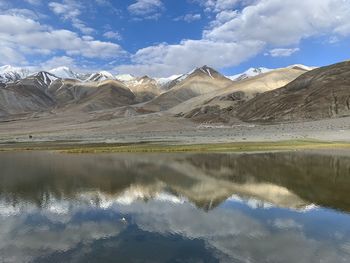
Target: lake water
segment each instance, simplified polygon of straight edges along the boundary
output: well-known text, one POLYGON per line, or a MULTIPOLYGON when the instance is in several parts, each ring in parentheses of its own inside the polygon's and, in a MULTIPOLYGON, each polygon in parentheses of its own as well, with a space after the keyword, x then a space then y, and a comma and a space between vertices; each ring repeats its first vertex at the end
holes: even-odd
POLYGON ((308 153, 222 154, 131 154, 71 155, 46 152, 29 152, 25 153, 0 153, 0 262, 210 262, 333 262, 350 262, 350 155, 335 153, 330 154, 308 153))

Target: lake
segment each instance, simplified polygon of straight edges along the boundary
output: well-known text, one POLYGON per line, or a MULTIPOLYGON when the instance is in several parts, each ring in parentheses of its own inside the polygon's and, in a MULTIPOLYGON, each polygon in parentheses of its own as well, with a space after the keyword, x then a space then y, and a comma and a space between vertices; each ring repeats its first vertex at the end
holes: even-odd
POLYGON ((350 262, 350 154, 343 152, 296 152, 233 154, 99 154, 72 155, 48 152, 0 153, 0 262, 260 262, 350 262))

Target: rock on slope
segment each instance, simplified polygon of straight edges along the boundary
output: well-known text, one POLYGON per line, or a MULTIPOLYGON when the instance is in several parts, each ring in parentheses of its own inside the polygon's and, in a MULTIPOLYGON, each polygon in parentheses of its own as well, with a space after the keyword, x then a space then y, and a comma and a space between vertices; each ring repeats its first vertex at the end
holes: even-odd
POLYGON ((233 83, 231 80, 225 77, 213 69, 204 65, 203 67, 195 69, 195 70, 188 74, 183 75, 182 77, 176 80, 177 82, 170 90, 162 94, 143 106, 143 109, 147 111, 162 111, 167 110, 185 101, 197 96, 210 92, 219 90, 223 88, 227 87, 233 83))
POLYGON ((287 85, 279 89, 262 94, 241 106, 238 112, 238 116, 245 121, 255 122, 293 121, 329 118, 345 116, 350 116, 350 61, 347 61, 329 66, 315 69, 306 73, 287 85))

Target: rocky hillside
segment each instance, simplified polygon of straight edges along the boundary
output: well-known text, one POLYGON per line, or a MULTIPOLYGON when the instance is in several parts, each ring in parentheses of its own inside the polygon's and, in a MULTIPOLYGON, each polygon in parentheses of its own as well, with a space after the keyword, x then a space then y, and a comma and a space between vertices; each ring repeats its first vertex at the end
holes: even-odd
POLYGON ((23 79, 6 85, 0 88, 0 117, 4 117, 42 112, 50 112, 53 110, 57 111, 67 109, 73 109, 83 111, 93 111, 128 105, 136 103, 136 98, 133 92, 128 89, 123 83, 115 80, 107 80, 99 82, 82 82, 77 80, 61 79, 47 72, 40 72, 35 75, 23 79))
POLYGON ((160 95, 160 89, 158 84, 157 81, 147 76, 143 76, 143 77, 131 79, 132 80, 123 81, 123 83, 135 94, 137 102, 144 102, 149 101, 156 97, 156 96, 160 95))
POLYGON ((233 82, 210 67, 204 66, 205 67, 198 68, 187 74, 175 80, 176 84, 169 89, 168 91, 163 93, 159 96, 145 105, 143 108, 148 111, 154 111, 154 112, 167 110, 181 103, 190 99, 204 94, 222 89, 232 85, 233 82))
POLYGON ((302 75, 292 82, 279 89, 264 93, 249 101, 240 107, 238 113, 238 117, 244 121, 255 122, 278 122, 289 121, 310 120, 348 116, 350 115, 350 61, 344 62, 325 67, 315 69, 302 75))
POLYGON ((180 104, 170 110, 174 114, 188 118, 198 122, 212 123, 225 122, 229 122, 236 119, 236 112, 240 105, 253 98, 258 94, 262 93, 282 87, 306 72, 306 70, 289 68, 285 68, 272 71, 239 81, 235 81, 233 84, 226 88, 208 93, 195 97, 180 104))

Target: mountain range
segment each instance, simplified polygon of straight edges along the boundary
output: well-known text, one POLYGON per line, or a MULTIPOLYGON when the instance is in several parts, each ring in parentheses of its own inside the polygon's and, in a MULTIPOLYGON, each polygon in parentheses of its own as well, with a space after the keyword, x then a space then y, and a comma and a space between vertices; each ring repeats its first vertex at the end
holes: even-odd
POLYGON ((22 116, 29 117, 39 113, 56 114, 63 112, 93 112, 111 110, 115 110, 114 117, 121 117, 116 112, 124 112, 123 107, 139 115, 155 113, 164 113, 202 123, 242 122, 277 122, 307 120, 341 117, 350 115, 350 93, 348 89, 350 82, 350 62, 342 62, 331 66, 317 68, 304 66, 299 64, 280 69, 252 68, 241 74, 233 76, 224 76, 214 69, 207 66, 200 67, 180 76, 176 75, 166 78, 154 79, 147 76, 136 77, 128 74, 124 75, 114 75, 106 71, 102 71, 89 74, 77 73, 67 67, 59 67, 46 72, 42 71, 32 74, 26 69, 7 66, 0 67, 0 119, 7 120, 22 116))

